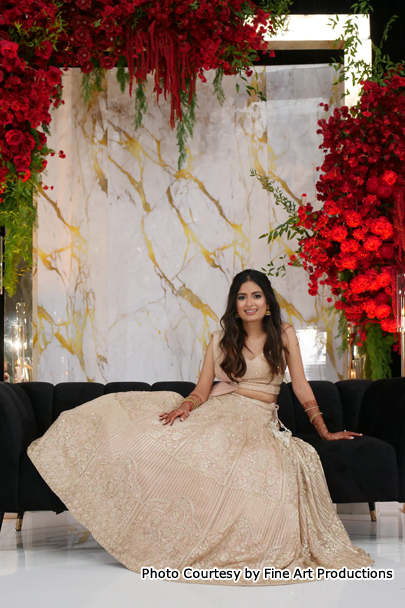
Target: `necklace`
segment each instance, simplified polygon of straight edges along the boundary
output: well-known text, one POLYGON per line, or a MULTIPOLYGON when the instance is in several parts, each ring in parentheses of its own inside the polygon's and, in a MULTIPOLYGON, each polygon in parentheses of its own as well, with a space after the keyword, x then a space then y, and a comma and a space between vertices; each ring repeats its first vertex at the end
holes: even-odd
POLYGON ((260 336, 261 338, 261 334, 258 336, 253 340, 248 340, 246 337, 246 341, 250 343, 254 343, 260 336))

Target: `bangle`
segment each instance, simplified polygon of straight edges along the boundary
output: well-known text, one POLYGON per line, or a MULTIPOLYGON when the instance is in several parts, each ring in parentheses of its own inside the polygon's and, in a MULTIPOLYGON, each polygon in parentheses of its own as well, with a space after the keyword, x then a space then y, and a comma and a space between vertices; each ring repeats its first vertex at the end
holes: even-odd
POLYGON ((190 413, 194 408, 192 407, 193 405, 190 401, 186 400, 188 401, 183 401, 181 404, 181 406, 188 405, 189 411, 190 413))
POLYGON ((182 401, 181 405, 183 405, 187 403, 189 406, 189 412, 190 412, 194 409, 195 409, 201 405, 201 399, 196 397, 189 396, 184 400, 182 401))
POLYGON ((316 415, 315 413, 309 420, 311 424, 313 420, 316 416, 321 415, 323 416, 323 413, 319 411, 318 413, 317 411, 316 415))
POLYGON ((307 412, 313 409, 317 409, 318 408, 319 410, 319 406, 318 405, 314 405, 316 406, 313 406, 307 409, 304 408, 304 411, 307 412))

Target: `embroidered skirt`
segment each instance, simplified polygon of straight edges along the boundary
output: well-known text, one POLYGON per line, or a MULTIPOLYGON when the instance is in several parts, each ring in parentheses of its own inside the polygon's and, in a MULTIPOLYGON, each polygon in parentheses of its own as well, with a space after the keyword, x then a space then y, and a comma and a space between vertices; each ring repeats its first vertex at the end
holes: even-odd
MULTIPOLYGON (((188 566, 195 568, 273 568, 293 570, 297 567, 356 568, 368 566, 374 561, 361 549, 353 546, 333 507, 319 458, 313 447, 280 428, 276 412, 277 406, 232 393, 210 398, 182 423, 178 418, 172 426, 161 424, 158 415, 176 408, 183 399, 180 395, 170 392, 130 392, 106 395, 69 411, 63 412, 42 438, 36 440, 28 447, 28 455, 46 482, 65 504, 76 519, 91 531, 94 538, 111 554, 128 568, 138 573, 142 567, 183 569, 188 566)), ((261 577, 257 584, 280 584, 281 580, 265 580, 261 577)), ((238 584, 251 584, 243 579, 238 584)))

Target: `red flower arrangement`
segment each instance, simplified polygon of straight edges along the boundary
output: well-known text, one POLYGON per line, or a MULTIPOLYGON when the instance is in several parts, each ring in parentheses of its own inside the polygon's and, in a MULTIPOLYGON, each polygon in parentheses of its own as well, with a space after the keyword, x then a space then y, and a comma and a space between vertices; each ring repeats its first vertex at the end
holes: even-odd
MULTIPOLYGON (((405 271, 405 179, 403 168, 405 157, 405 78, 394 71, 386 76, 383 86, 373 81, 363 82, 363 93, 358 105, 350 111, 345 107, 336 109, 330 118, 319 122, 325 156, 317 186, 318 200, 323 202, 323 207, 315 212, 310 204, 298 209, 296 226, 307 230, 299 241, 298 258, 310 275, 309 294, 316 295, 320 285, 328 285, 336 297, 335 308, 343 313, 347 321, 360 326, 360 347, 365 341, 370 324, 378 324, 385 335, 396 333, 395 288, 396 273, 405 271)), ((288 264, 299 265, 298 259, 294 256, 288 264)))
POLYGON ((26 0, 17 2, 0 2, 0 205, 0 224, 6 227, 6 259, 5 284, 10 294, 14 291, 18 275, 17 266, 22 258, 30 265, 32 258, 32 227, 36 214, 32 193, 41 182, 41 174, 46 166, 45 157, 51 152, 46 145, 47 140, 46 131, 51 121, 50 106, 57 107, 61 102, 61 70, 48 62, 54 50, 52 41, 57 40, 57 31, 60 26, 56 3, 26 0))
MULTIPOLYGON (((196 77, 204 81, 206 70, 217 69, 214 87, 220 100, 222 95, 221 80, 224 74, 251 74, 251 67, 261 51, 268 52, 264 33, 274 30, 269 11, 261 9, 249 0, 121 0, 0 0, 0 204, 0 224, 8 226, 6 240, 14 239, 14 246, 6 248, 6 256, 16 253, 7 263, 6 287, 12 294, 17 280, 16 265, 21 255, 30 265, 32 240, 28 235, 35 217, 32 195, 41 182, 40 176, 46 165, 45 157, 52 152, 46 146, 46 133, 51 120, 49 110, 62 102, 61 68, 80 66, 84 75, 85 97, 100 86, 103 71, 116 67, 122 90, 128 81, 131 94, 134 79, 136 83, 135 108, 135 124, 139 127, 146 104, 144 84, 149 74, 153 74, 157 102, 161 95, 171 100, 170 125, 178 128, 177 134, 180 150, 179 168, 185 156, 186 129, 191 135, 194 119, 196 77), (25 214, 24 220, 15 218, 18 210, 25 214)), ((282 9, 288 8, 289 0, 278 0, 282 9)), ((249 95, 254 87, 248 87, 249 95)))
MULTIPOLYGON (((405 157, 405 77, 397 71, 391 70, 381 83, 370 81, 363 82, 363 91, 359 103, 350 110, 344 106, 335 110, 328 120, 319 120, 319 132, 323 137, 321 147, 325 152, 321 175, 317 184, 317 198, 323 205, 316 211, 310 203, 298 207, 284 196, 279 188, 275 188, 270 180, 252 171, 266 189, 275 195, 275 204, 283 206, 289 216, 288 220, 266 235, 269 243, 286 232, 288 238, 298 237, 298 249, 289 259, 289 266, 303 266, 309 275, 309 295, 318 295, 319 285, 328 285, 335 297, 334 307, 341 313, 341 330, 344 344, 347 322, 360 326, 358 347, 364 346, 369 354, 373 354, 374 371, 370 369, 370 375, 376 379, 390 373, 388 364, 396 330, 396 274, 405 272, 405 176, 403 168, 405 157)), ((277 268, 270 262, 268 273, 278 276, 285 271, 285 264, 277 268)))

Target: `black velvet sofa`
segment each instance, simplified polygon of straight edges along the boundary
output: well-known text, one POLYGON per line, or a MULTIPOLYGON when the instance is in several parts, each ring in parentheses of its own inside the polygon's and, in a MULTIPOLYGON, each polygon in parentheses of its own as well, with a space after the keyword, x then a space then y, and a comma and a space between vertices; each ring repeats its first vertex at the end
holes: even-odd
MULTIPOLYGON (((363 433, 363 437, 333 442, 321 441, 294 394, 291 385, 283 384, 278 401, 280 419, 295 435, 313 445, 320 456, 333 503, 369 502, 371 510, 375 501, 394 501, 405 502, 405 377, 379 381, 353 380, 336 382, 316 381, 310 382, 328 428, 332 432, 346 429, 363 433)), ((49 510, 58 513, 64 511, 66 507, 43 480, 27 456, 26 449, 33 440, 43 435, 61 413, 107 393, 131 391, 156 391, 169 390, 187 396, 196 386, 189 382, 158 382, 152 385, 140 382, 84 383, 77 382, 54 385, 41 381, 21 384, 0 383, 0 530, 4 512, 18 513, 17 530, 21 529, 23 512, 49 510)))

